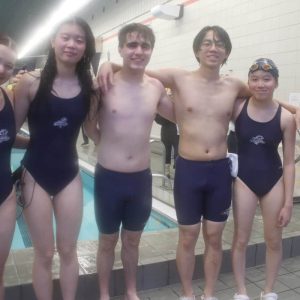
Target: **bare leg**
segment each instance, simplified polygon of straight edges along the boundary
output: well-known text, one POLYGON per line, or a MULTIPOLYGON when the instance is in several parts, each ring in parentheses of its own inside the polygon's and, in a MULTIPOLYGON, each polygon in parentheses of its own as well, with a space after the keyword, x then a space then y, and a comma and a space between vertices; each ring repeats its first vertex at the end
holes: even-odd
POLYGON ((16 204, 16 199, 14 190, 0 206, 0 218, 1 222, 0 231, 0 285, 0 300, 4 300, 4 289, 3 276, 5 265, 9 252, 12 240, 14 230, 15 226, 16 204))
POLYGON ((62 294, 64 300, 75 300, 79 273, 79 267, 77 253, 77 241, 81 223, 83 206, 82 201, 83 197, 81 180, 79 175, 77 175, 72 182, 61 191, 53 200, 54 210, 56 221, 56 230, 57 248, 60 259, 60 282, 62 294))
POLYGON ((97 257, 97 266, 100 294, 100 300, 110 300, 109 293, 109 286, 111 271, 113 267, 115 256, 115 247, 117 243, 119 236, 119 232, 112 234, 105 234, 101 233, 99 239, 99 243, 97 257))
POLYGON ((240 294, 247 295, 245 280, 246 256, 246 252, 251 232, 254 217, 256 210, 258 198, 246 185, 237 178, 234 184, 233 210, 234 222, 234 234, 232 248, 232 262, 233 270, 237 287, 237 293, 240 294))
POLYGON ((126 291, 126 295, 125 299, 130 300, 139 300, 137 295, 136 280, 136 272, 138 261, 139 253, 139 249, 138 249, 142 232, 143 231, 129 231, 122 228, 121 234, 122 244, 121 255, 122 261, 124 268, 125 277, 126 291))
POLYGON ((215 222, 204 220, 203 222, 203 226, 202 230, 205 243, 204 262, 205 286, 204 290, 204 294, 207 298, 213 296, 215 288, 216 281, 217 281, 221 265, 222 259, 222 233, 226 223, 224 222, 215 222))
POLYGON ((266 246, 266 280, 264 292, 267 293, 272 292, 278 273, 282 258, 282 228, 277 227, 277 223, 279 212, 283 205, 284 200, 283 187, 283 183, 282 178, 265 197, 263 197, 261 201, 261 206, 264 223, 264 231, 266 246))
POLYGON ((33 279, 33 284, 37 299, 42 300, 52 300, 52 271, 51 269, 54 252, 54 246, 53 225, 52 220, 53 214, 52 201, 47 194, 34 180, 30 174, 26 172, 24 179, 23 195, 27 205, 24 211, 25 218, 27 223, 34 248, 33 279))
POLYGON ((192 284, 192 280, 195 264, 195 247, 199 234, 201 225, 199 223, 194 225, 179 225, 179 239, 177 247, 176 261, 179 274, 181 281, 183 293, 183 296, 187 297, 191 297, 194 295, 193 290, 192 284))

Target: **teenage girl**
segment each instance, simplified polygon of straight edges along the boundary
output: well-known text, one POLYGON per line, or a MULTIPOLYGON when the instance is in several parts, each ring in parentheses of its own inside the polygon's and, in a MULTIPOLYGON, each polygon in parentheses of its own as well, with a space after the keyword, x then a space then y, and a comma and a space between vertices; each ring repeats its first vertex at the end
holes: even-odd
POLYGON ((234 296, 234 300, 249 300, 245 284, 245 277, 246 249, 250 236, 257 205, 258 202, 261 209, 263 220, 264 235, 266 246, 266 277, 264 290, 260 296, 262 300, 277 300, 278 296, 273 289, 282 257, 282 229, 289 223, 292 213, 295 169, 294 160, 295 136, 295 122, 293 116, 273 99, 273 94, 278 85, 279 71, 273 61, 266 58, 262 58, 255 61, 248 71, 248 84, 252 95, 250 99, 237 102, 234 118, 238 147, 238 163, 239 167, 237 179, 234 184, 234 194, 233 209, 235 226, 232 252, 234 273, 237 286, 237 292, 234 296), (283 146, 283 164, 277 150, 278 146, 281 141, 283 146))
POLYGON ((75 300, 79 267, 76 248, 78 236, 82 218, 83 200, 81 179, 79 173, 76 142, 81 125, 88 113, 93 93, 93 84, 90 70, 91 60, 95 52, 95 41, 90 28, 84 20, 75 17, 65 21, 57 27, 52 37, 48 56, 45 66, 40 74, 25 74, 15 88, 16 106, 15 111, 17 130, 21 127, 27 116, 30 135, 30 142, 23 161, 24 168, 23 179, 23 194, 26 207, 24 211, 26 221, 28 225, 34 249, 33 278, 33 284, 37 298, 41 300, 52 300, 52 277, 51 270, 53 257, 56 247, 60 260, 60 281, 63 300, 75 300), (53 232, 53 213, 56 224, 56 233, 53 232))

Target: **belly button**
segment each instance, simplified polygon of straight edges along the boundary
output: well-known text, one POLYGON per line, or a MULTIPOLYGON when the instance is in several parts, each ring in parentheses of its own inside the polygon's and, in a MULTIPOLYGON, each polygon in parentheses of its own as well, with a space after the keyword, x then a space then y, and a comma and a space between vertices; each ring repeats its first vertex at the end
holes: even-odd
POLYGON ((207 148, 205 151, 208 155, 209 151, 207 148))
POLYGON ((133 157, 132 156, 128 156, 128 160, 131 160, 133 157))
POLYGON ((193 108, 189 107, 187 109, 188 112, 192 112, 193 110, 193 108))

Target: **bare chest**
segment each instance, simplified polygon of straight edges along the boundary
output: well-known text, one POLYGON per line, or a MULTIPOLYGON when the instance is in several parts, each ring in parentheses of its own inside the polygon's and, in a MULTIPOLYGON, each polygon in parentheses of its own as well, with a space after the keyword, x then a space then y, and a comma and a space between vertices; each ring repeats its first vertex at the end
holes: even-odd
POLYGON ((104 109, 107 116, 118 118, 129 118, 128 121, 131 119, 135 119, 139 118, 144 119, 153 119, 155 115, 157 110, 158 100, 154 95, 145 91, 130 91, 122 89, 115 89, 115 90, 107 94, 104 100, 104 109))
POLYGON ((210 118, 230 118, 232 114, 234 104, 237 94, 235 91, 228 89, 221 85, 219 86, 208 85, 193 83, 183 85, 179 88, 177 93, 175 97, 175 102, 176 108, 182 115, 186 117, 191 116, 203 118, 207 117, 210 118))

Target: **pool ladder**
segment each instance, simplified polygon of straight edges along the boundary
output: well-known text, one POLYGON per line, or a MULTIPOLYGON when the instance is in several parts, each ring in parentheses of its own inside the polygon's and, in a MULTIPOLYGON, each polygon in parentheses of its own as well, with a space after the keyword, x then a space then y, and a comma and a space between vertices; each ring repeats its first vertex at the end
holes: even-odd
POLYGON ((156 143, 160 145, 162 149, 162 155, 161 166, 161 170, 163 170, 163 173, 153 173, 151 177, 162 178, 162 185, 163 187, 171 190, 173 188, 171 179, 165 175, 165 166, 166 152, 164 144, 162 143, 160 139, 156 138, 151 138, 150 140, 150 144, 152 144, 156 143))

